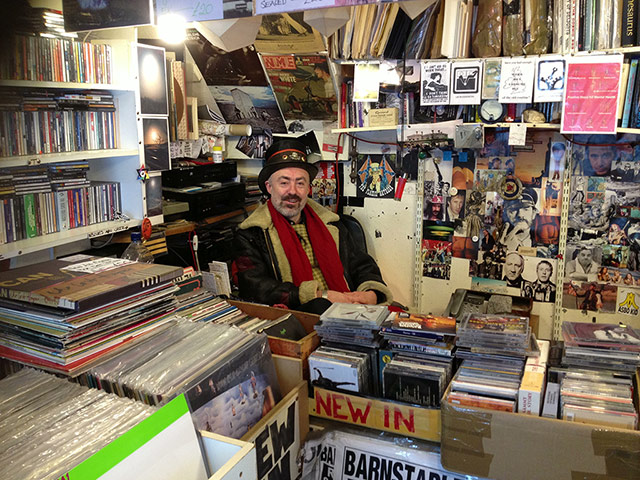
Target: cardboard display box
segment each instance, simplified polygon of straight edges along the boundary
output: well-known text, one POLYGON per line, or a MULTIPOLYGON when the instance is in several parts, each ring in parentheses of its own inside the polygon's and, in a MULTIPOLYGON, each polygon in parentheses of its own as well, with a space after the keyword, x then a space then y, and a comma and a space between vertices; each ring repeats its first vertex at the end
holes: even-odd
POLYGON ((441 453, 443 467, 456 472, 499 480, 568 479, 640 479, 640 432, 585 424, 528 415, 459 406, 443 401, 441 409, 442 426, 441 453))
POLYGON ((319 316, 317 315, 264 305, 238 301, 229 300, 230 304, 235 306, 245 313, 253 316, 271 320, 276 319, 286 314, 292 313, 302 324, 308 335, 297 341, 290 340, 269 336, 269 344, 273 354, 297 358, 305 361, 311 352, 316 349, 320 342, 319 338, 314 329, 315 324, 319 322, 319 316))

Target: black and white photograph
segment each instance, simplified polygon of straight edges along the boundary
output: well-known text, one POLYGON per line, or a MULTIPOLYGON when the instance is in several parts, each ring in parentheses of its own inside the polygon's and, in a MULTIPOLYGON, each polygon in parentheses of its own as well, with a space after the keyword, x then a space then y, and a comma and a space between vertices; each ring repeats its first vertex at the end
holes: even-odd
POLYGON ((140 91, 141 115, 168 115, 167 85, 166 80, 165 57, 165 52, 164 48, 138 44, 137 48, 138 66, 138 75, 140 91))
POLYGON ((531 247, 535 244, 533 239, 534 231, 534 222, 539 209, 539 189, 529 188, 525 188, 520 197, 514 200, 505 201, 503 212, 503 223, 498 235, 498 243, 505 246, 508 251, 516 251, 521 247, 531 247))
POLYGON ((449 100, 450 62, 422 62, 420 97, 420 105, 424 106, 431 105, 448 104, 449 100))
POLYGON ((556 295, 557 259, 541 259, 536 257, 524 256, 525 263, 524 270, 522 274, 523 280, 520 293, 523 298, 530 298, 535 301, 544 302, 555 302, 556 295))
POLYGON ((565 280, 581 282, 593 282, 597 281, 597 277, 602 263, 603 254, 602 247, 597 245, 590 245, 585 242, 577 244, 571 244, 567 245, 565 264, 565 280))
POLYGON ((253 11, 253 2, 249 0, 222 0, 223 8, 223 19, 233 18, 248 17, 252 15, 253 11))
POLYGON ((144 160, 145 167, 150 171, 166 170, 170 169, 169 143, 168 128, 168 120, 165 118, 143 118, 144 160))
POLYGON ((62 0, 64 19, 64 27, 66 32, 86 31, 109 28, 148 25, 153 23, 153 0, 62 0))

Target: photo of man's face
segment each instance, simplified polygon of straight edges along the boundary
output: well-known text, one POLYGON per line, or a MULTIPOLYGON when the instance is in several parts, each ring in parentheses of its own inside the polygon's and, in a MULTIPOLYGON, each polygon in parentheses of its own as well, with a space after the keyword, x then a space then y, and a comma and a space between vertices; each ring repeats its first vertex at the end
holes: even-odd
POLYGON ((547 262, 543 261, 538 264, 537 271, 538 281, 545 283, 549 281, 552 273, 552 267, 547 262))
POLYGON ((506 213, 509 223, 515 226, 519 223, 524 222, 530 227, 533 223, 536 214, 536 210, 533 204, 525 202, 515 202, 506 207, 506 213))
POLYGON ((509 280, 514 281, 518 279, 522 272, 524 268, 524 264, 523 259, 519 254, 515 253, 511 253, 506 256, 504 267, 504 276, 509 280))
POLYGON ((616 155, 616 151, 614 147, 608 146, 588 146, 588 160, 592 170, 595 175, 606 175, 610 172, 612 163, 616 155))
POLYGON ((459 215, 463 207, 464 203, 464 196, 462 195, 456 195, 450 199, 450 206, 451 210, 454 214, 459 215))
POLYGON ((579 263, 583 266, 589 265, 592 261, 593 257, 592 255, 592 251, 588 249, 582 249, 579 253, 577 259, 579 263))

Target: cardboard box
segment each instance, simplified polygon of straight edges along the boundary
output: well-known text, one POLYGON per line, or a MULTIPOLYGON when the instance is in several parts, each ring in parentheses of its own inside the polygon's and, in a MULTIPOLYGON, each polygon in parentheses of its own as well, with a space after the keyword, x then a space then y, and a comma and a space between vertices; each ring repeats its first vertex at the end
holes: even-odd
POLYGON ((246 314, 266 319, 276 319, 286 314, 291 313, 300 321, 304 328, 309 333, 303 339, 296 341, 269 336, 269 344, 273 354, 297 358, 304 360, 308 357, 311 352, 316 349, 320 342, 319 338, 313 327, 320 319, 318 315, 264 305, 246 302, 229 300, 230 304, 236 306, 246 314))
POLYGON ((457 406, 443 400, 441 409, 442 427, 441 448, 442 464, 444 468, 465 474, 501 480, 568 479, 640 479, 640 432, 571 422, 528 415, 457 406))

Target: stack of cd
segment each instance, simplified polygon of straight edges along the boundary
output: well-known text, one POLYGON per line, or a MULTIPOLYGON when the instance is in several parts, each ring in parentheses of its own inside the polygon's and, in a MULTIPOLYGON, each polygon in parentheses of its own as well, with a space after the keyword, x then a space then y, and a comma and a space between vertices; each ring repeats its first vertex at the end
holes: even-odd
POLYGON ((539 351, 530 330, 528 317, 509 315, 500 315, 467 313, 461 320, 458 330, 458 338, 456 342, 458 349, 457 356, 465 356, 461 347, 472 353, 514 356, 536 355, 539 351))
POLYGON ((381 326, 380 331, 383 337, 388 340, 389 346, 394 353, 403 354, 421 359, 430 358, 440 359, 445 358, 452 358, 456 331, 456 319, 449 317, 443 317, 431 315, 423 315, 404 312, 396 312, 388 317, 381 326))
POLYGON ((385 320, 389 313, 387 307, 382 305, 369 305, 334 303, 321 315, 319 323, 314 327, 323 342, 335 342, 373 347, 378 346, 380 325, 385 320))
POLYGON ((515 412, 518 393, 524 368, 524 359, 513 357, 507 357, 497 360, 485 357, 476 359, 468 358, 463 361, 451 382, 450 394, 447 398, 448 402, 460 405, 477 406, 483 408, 515 412))
POLYGON ((640 365, 640 333, 628 325, 595 323, 563 322, 562 331, 565 347, 563 353, 562 364, 566 366, 602 369, 626 372, 634 372, 640 365))
POLYGON ((560 405, 562 419, 579 422, 635 430, 638 425, 638 414, 633 402, 633 381, 631 376, 616 375, 611 372, 587 371, 575 372, 569 371, 564 374, 561 383, 560 392, 561 396, 560 405))
POLYGON ((392 400, 401 401, 422 406, 439 408, 441 398, 451 378, 452 368, 452 362, 444 360, 440 361, 429 359, 421 360, 414 357, 402 355, 395 355, 389 363, 383 368, 383 391, 384 397, 392 400))
POLYGON ((333 390, 338 389, 367 394, 371 392, 371 366, 369 356, 365 353, 344 349, 321 346, 308 357, 310 376, 312 386, 333 390))

